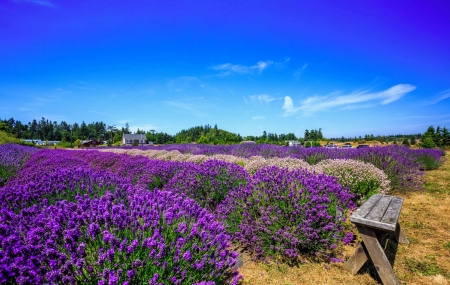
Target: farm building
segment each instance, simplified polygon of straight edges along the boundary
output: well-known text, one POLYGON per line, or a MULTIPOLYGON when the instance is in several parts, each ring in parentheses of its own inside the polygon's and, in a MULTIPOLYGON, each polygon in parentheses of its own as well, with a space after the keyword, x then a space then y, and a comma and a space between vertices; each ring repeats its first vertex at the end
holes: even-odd
POLYGON ((145 134, 123 134, 122 141, 122 145, 132 146, 133 145, 153 145, 153 142, 149 142, 146 137, 145 134))
POLYGON ((101 141, 93 140, 86 140, 82 141, 81 147, 95 147, 101 145, 102 143, 101 141))
POLYGON ((290 146, 301 146, 301 143, 299 141, 293 140, 289 140, 287 142, 289 147, 290 146))

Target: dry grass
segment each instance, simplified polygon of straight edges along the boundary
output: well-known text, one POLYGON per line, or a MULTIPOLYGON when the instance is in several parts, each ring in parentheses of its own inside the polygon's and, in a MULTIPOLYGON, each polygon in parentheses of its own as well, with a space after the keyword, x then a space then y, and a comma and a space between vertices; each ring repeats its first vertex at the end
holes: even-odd
MULTIPOLYGON (((426 172, 426 183, 424 191, 406 194, 398 194, 405 198, 400 218, 400 223, 406 235, 410 241, 409 245, 398 245, 394 266, 394 271, 402 284, 433 284, 450 285, 450 160, 448 160, 439 169, 426 172)), ((309 262, 294 266, 289 266, 285 264, 271 264, 257 263, 250 260, 249 256, 243 254, 244 264, 239 271, 243 277, 242 285, 263 285, 330 284, 380 284, 374 266, 368 262, 358 274, 353 276, 342 268, 342 264, 332 264, 321 262, 309 262)), ((339 249, 343 259, 347 260, 354 250, 354 246, 346 246, 339 249)), ((394 243, 388 239, 384 245, 389 259, 393 259, 394 243)), ((309 260, 305 256, 305 261, 309 260)))

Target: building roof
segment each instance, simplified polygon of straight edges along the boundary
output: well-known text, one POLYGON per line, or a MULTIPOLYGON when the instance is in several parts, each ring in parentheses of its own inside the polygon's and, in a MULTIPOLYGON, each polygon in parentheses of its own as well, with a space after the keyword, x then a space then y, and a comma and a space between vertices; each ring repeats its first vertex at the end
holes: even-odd
POLYGON ((126 139, 136 140, 139 139, 139 140, 146 139, 146 135, 144 134, 123 134, 123 138, 126 139))

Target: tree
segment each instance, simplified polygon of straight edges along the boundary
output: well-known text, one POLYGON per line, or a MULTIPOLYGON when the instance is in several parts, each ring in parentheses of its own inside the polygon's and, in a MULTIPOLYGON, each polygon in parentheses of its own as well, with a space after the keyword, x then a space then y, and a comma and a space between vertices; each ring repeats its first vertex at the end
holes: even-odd
POLYGON ((411 146, 412 145, 415 145, 416 143, 416 138, 413 136, 410 141, 411 146))
POLYGON ((406 138, 405 137, 402 143, 402 145, 407 146, 409 147, 410 145, 410 143, 408 139, 406 138))
POLYGON ((131 133, 129 128, 129 124, 127 122, 125 125, 124 134, 130 134, 131 133))
POLYGON ((424 148, 432 148, 436 147, 436 145, 433 139, 431 138, 433 137, 428 136, 423 139, 421 147, 422 146, 424 148))
POLYGON ((112 142, 112 138, 115 131, 116 133, 117 129, 115 126, 116 125, 111 125, 107 127, 108 132, 109 131, 110 135, 110 139, 112 142))

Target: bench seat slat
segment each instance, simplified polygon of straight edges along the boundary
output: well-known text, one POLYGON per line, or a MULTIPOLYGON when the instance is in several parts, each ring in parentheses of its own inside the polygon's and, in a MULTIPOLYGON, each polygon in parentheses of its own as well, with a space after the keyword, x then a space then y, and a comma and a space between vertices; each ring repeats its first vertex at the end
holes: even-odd
POLYGON ((381 198, 383 196, 379 194, 376 194, 372 196, 352 214, 352 217, 359 218, 365 218, 367 215, 377 203, 381 198))
POLYGON ((354 223, 370 227, 387 231, 395 231, 398 219, 403 201, 403 198, 399 197, 391 196, 387 195, 375 194, 368 200, 358 209, 351 215, 350 220, 354 223))
POLYGON ((391 202, 386 212, 380 222, 396 225, 399 217, 403 202, 403 198, 399 197, 394 197, 391 202))
POLYGON ((367 215, 366 219, 374 221, 381 221, 382 218, 388 208, 390 203, 393 198, 392 196, 383 196, 367 215))

